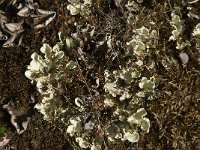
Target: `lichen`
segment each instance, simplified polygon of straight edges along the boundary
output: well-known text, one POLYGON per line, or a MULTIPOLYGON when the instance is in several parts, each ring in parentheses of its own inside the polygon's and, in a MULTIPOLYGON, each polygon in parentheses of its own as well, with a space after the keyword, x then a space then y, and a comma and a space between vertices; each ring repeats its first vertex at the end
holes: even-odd
MULTIPOLYGON (((73 98, 65 94, 69 92, 67 88, 61 89, 59 88, 68 85, 73 84, 75 80, 74 76, 81 71, 79 63, 70 58, 67 54, 73 49, 78 49, 80 53, 79 61, 86 64, 88 63, 87 59, 82 51, 84 40, 89 40, 98 45, 97 48, 101 47, 101 45, 105 48, 111 48, 110 40, 112 36, 106 35, 103 41, 99 41, 95 42, 93 38, 95 28, 87 24, 86 27, 79 26, 79 28, 85 36, 83 41, 75 36, 64 38, 60 32, 59 37, 60 41, 52 48, 49 44, 44 44, 40 50, 43 55, 39 55, 38 53, 33 53, 31 57, 32 60, 25 73, 26 77, 30 79, 36 86, 38 91, 41 95, 41 101, 35 107, 39 112, 43 114, 45 120, 50 121, 58 121, 62 123, 66 126, 66 133, 75 138, 78 145, 82 148, 100 149, 104 138, 114 144, 119 141, 127 140, 133 143, 138 142, 140 134, 139 132, 148 133, 150 129, 150 120, 146 117, 147 113, 141 104, 144 98, 149 100, 152 94, 153 95, 156 84, 153 76, 145 74, 145 68, 150 70, 154 68, 154 63, 150 61, 143 62, 148 54, 149 47, 151 47, 152 40, 148 38, 152 30, 143 27, 136 30, 137 34, 132 40, 135 40, 138 36, 139 43, 145 44, 142 48, 143 53, 127 53, 132 57, 136 56, 139 59, 135 60, 131 59, 123 60, 117 65, 116 69, 105 67, 103 71, 104 81, 100 83, 98 77, 96 80, 96 86, 88 87, 87 83, 85 83, 88 89, 102 85, 104 91, 100 93, 96 88, 94 95, 90 94, 85 96, 74 93, 77 97, 73 98), (109 115, 103 115, 103 112, 107 112, 109 110, 110 111, 109 115)), ((132 48, 137 51, 136 46, 132 44, 132 48)), ((130 49, 129 44, 126 50, 130 49)), ((138 40, 136 44, 138 46, 138 40)))
MULTIPOLYGON (((25 76, 29 79, 30 79, 32 83, 36 83, 36 86, 38 90, 42 97, 42 102, 37 104, 36 104, 35 108, 36 108, 44 115, 44 119, 47 120, 53 120, 56 109, 58 109, 61 102, 60 101, 59 97, 56 96, 56 92, 55 81, 58 86, 60 80, 63 78, 63 77, 61 72, 64 70, 69 71, 67 70, 75 69, 76 64, 71 62, 73 61, 68 61, 68 59, 65 55, 63 51, 61 50, 63 46, 62 42, 58 42, 52 49, 49 44, 43 44, 43 45, 40 50, 44 55, 45 56, 42 56, 34 52, 31 56, 32 60, 30 64, 27 68, 28 69, 25 73, 25 76), (74 67, 69 67, 69 66, 73 66, 74 67)), ((65 110, 60 110, 61 112, 65 112, 65 110)))
POLYGON ((169 41, 176 41, 176 49, 181 50, 185 48, 186 46, 190 46, 190 42, 186 40, 185 42, 182 38, 183 32, 183 31, 185 27, 184 22, 180 17, 180 16, 176 14, 173 11, 171 14, 171 18, 172 18, 170 22, 170 25, 175 29, 173 30, 172 31, 172 35, 169 37, 169 41))
POLYGON ((71 15, 76 15, 81 14, 79 15, 85 16, 89 15, 91 11, 90 12, 90 8, 92 4, 92 0, 84 0, 83 4, 80 0, 67 0, 71 3, 67 6, 67 8, 70 12, 71 15))
POLYGON ((200 23, 198 23, 195 27, 193 31, 192 35, 198 37, 200 36, 200 23))

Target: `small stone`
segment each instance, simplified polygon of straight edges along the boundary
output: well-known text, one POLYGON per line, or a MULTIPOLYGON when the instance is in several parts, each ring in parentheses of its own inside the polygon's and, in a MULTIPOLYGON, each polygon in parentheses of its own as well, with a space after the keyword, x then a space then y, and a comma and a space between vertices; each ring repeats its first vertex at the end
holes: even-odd
POLYGON ((185 68, 186 67, 189 60, 189 56, 185 53, 180 53, 180 55, 179 56, 182 62, 183 67, 185 68))

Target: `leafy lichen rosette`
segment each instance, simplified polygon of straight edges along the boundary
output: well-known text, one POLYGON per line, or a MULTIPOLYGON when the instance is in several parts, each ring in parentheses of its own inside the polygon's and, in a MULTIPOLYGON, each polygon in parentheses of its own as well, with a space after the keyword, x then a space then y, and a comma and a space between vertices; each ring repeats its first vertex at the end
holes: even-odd
MULTIPOLYGON (((40 55, 37 53, 33 53, 31 56, 32 60, 25 73, 25 76, 29 79, 30 79, 32 83, 35 83, 38 91, 41 95, 42 99, 41 103, 36 104, 35 108, 36 108, 44 115, 44 119, 50 121, 54 120, 55 116, 55 114, 60 113, 64 113, 66 110, 63 109, 62 105, 63 101, 60 97, 59 94, 60 90, 59 87, 60 83, 64 77, 63 71, 70 71, 70 66, 72 66, 72 62, 68 60, 68 59, 65 55, 62 49, 64 45, 62 42, 58 42, 53 48, 48 44, 44 43, 40 50, 41 52, 44 56, 40 55)), ((66 82, 70 82, 70 79, 69 81, 66 82)))
POLYGON ((92 0, 83 0, 83 2, 82 2, 79 0, 68 0, 70 4, 68 4, 67 8, 70 12, 71 15, 77 15, 79 14, 83 16, 87 16, 89 15, 91 11, 90 8, 92 4, 92 0))
MULTIPOLYGON (((102 69, 103 80, 95 77, 96 86, 88 84, 82 73, 86 65, 86 72, 91 68, 87 66, 90 58, 83 50, 84 40, 81 40, 78 36, 72 35, 72 37, 64 39, 61 33, 59 35, 60 42, 56 44, 53 48, 49 44, 44 44, 40 50, 43 55, 39 55, 38 53, 33 53, 31 57, 32 60, 25 73, 26 77, 36 84, 37 89, 41 96, 41 100, 35 107, 39 112, 43 114, 45 120, 50 121, 57 121, 64 124, 66 127, 66 133, 75 140, 78 145, 82 148, 91 148, 91 150, 101 150, 105 144, 105 138, 108 143, 116 144, 114 143, 119 142, 128 141, 134 143, 138 142, 140 136, 140 132, 144 132, 148 133, 150 128, 150 120, 146 117, 147 113, 145 109, 141 107, 141 103, 144 97, 148 98, 150 94, 154 92, 155 84, 153 78, 143 76, 144 69, 144 65, 141 60, 135 61, 131 60, 121 62, 116 69, 106 68, 102 69), (74 52, 75 49, 75 54, 80 56, 79 58, 69 57, 70 53, 74 52), (100 85, 103 87, 100 87, 101 91, 97 91, 100 85)), ((85 29, 81 30, 88 44, 92 43, 93 45, 97 44, 96 50, 102 46, 109 49, 111 46, 109 41, 110 37, 106 36, 104 40, 100 42, 96 42, 93 38, 94 28, 88 25, 85 29)))
MULTIPOLYGON (((144 116, 148 114, 144 108, 139 108, 142 100, 140 96, 138 96, 136 92, 131 89, 136 86, 136 84, 141 77, 141 73, 142 69, 137 63, 129 63, 132 64, 123 67, 119 67, 119 70, 115 70, 111 72, 107 70, 105 72, 105 83, 104 88, 106 93, 104 101, 104 106, 108 109, 112 110, 112 114, 110 117, 110 124, 107 125, 105 132, 109 141, 114 143, 121 140, 122 141, 127 140, 133 143, 138 142, 139 138, 139 128, 143 131, 149 133, 150 123, 149 119, 144 116)), ((145 84, 146 89, 141 88, 141 91, 153 90, 155 85, 153 85, 148 82, 148 86, 146 86, 147 83, 140 82, 139 84, 145 84)), ((145 97, 147 93, 143 93, 145 97)))

